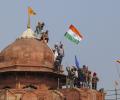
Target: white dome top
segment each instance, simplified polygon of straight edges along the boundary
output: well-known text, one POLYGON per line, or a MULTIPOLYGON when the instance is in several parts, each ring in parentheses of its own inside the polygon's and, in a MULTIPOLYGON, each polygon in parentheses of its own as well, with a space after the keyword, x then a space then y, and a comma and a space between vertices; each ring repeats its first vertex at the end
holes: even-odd
POLYGON ((34 34, 36 34, 29 28, 25 31, 24 31, 20 37, 21 38, 35 38, 34 34))

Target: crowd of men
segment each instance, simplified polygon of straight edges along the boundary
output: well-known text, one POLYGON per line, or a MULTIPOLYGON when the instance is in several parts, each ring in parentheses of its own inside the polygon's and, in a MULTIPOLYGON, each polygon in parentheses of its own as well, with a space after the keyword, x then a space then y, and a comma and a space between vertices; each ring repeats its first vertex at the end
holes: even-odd
MULTIPOLYGON (((97 83, 99 80, 98 76, 97 78, 97 73, 94 72, 93 74, 88 68, 89 67, 85 65, 84 64, 82 68, 78 68, 74 66, 70 67, 66 67, 66 69, 68 73, 66 81, 66 86, 68 87, 69 85, 72 89, 72 87, 76 87, 83 88, 81 87, 87 88, 91 88, 96 90, 97 88, 97 83)), ((54 55, 54 65, 58 72, 60 71, 60 69, 63 57, 64 57, 64 51, 63 44, 60 42, 59 44, 55 44, 54 47, 53 51, 54 55)))
MULTIPOLYGON (((70 67, 66 67, 66 69, 68 73, 67 79, 66 79, 67 81, 66 82, 68 87, 70 84, 70 87, 81 87, 79 88, 84 87, 91 88, 92 86, 92 89, 97 89, 97 83, 99 80, 99 78, 98 78, 96 73, 94 71, 93 76, 91 72, 92 71, 89 71, 87 66, 85 65, 84 64, 82 68, 77 68, 74 66, 70 67)), ((55 44, 54 47, 53 51, 54 55, 54 65, 57 71, 60 72, 62 60, 64 56, 64 51, 63 44, 60 42, 59 44, 55 44)), ((35 35, 38 39, 43 40, 47 43, 48 43, 49 39, 48 34, 48 30, 44 31, 43 30, 44 26, 45 26, 44 22, 38 22, 38 26, 37 24, 35 32, 36 33, 35 35)))
POLYGON ((33 35, 41 41, 42 40, 44 40, 44 42, 48 43, 49 39, 48 34, 48 30, 44 31, 43 30, 43 29, 45 25, 45 23, 43 22, 38 22, 38 26, 37 24, 35 31, 34 30, 35 34, 33 35))
POLYGON ((92 75, 92 73, 89 69, 88 71, 88 67, 85 65, 83 65, 83 67, 78 69, 74 66, 70 67, 66 67, 67 73, 68 71, 67 79, 66 84, 67 82, 67 88, 69 85, 72 89, 72 87, 87 88, 91 88, 96 90, 97 88, 97 83, 99 80, 98 76, 97 78, 97 73, 94 72, 92 75))

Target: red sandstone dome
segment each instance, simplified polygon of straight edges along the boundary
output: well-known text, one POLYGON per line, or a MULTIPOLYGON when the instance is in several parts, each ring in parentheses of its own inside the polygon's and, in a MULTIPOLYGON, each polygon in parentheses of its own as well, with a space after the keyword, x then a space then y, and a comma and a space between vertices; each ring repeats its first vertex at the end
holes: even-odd
POLYGON ((22 35, 21 37, 11 44, 0 53, 0 71, 4 71, 3 72, 8 70, 9 68, 9 71, 53 71, 54 65, 53 67, 54 61, 54 56, 52 51, 44 41, 41 41, 37 39, 33 36, 33 31, 31 29, 27 29, 22 35))

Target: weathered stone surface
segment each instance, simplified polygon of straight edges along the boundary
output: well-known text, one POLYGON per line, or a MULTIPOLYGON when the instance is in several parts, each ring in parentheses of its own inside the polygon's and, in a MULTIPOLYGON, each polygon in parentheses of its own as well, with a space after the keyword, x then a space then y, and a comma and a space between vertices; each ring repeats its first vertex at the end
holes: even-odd
POLYGON ((94 90, 84 89, 80 89, 77 88, 73 89, 68 89, 58 90, 60 91, 56 90, 32 90, 18 89, 2 90, 0 92, 0 100, 104 100, 104 93, 99 92, 94 90), (8 99, 5 99, 6 98, 8 99))
MULTIPOLYGON (((7 73, 3 72, 5 73, 0 73, 0 89, 2 89, 6 87, 9 87, 13 89, 22 89, 26 86, 33 85, 36 87, 38 88, 36 89, 56 89, 58 84, 58 77, 57 73, 54 73, 50 72, 52 73, 45 72, 47 73, 43 72, 5 72, 7 73)), ((64 75, 60 75, 60 84, 62 82, 63 83, 64 83, 64 84, 61 84, 60 85, 61 88, 61 85, 65 85, 65 75, 64 77, 64 75)))
POLYGON ((20 71, 41 71, 39 70, 44 71, 52 71, 54 68, 53 63, 54 65, 54 56, 52 51, 45 42, 37 40, 37 39, 32 38, 32 39, 27 38, 25 39, 18 39, 13 43, 11 44, 2 51, 1 50, 0 57, 0 71, 17 71, 17 70, 20 71))
POLYGON ((61 89, 60 92, 63 93, 66 98, 66 100, 104 100, 104 93, 102 93, 98 91, 90 89, 80 88, 82 89, 77 88, 74 88, 70 89, 61 89))

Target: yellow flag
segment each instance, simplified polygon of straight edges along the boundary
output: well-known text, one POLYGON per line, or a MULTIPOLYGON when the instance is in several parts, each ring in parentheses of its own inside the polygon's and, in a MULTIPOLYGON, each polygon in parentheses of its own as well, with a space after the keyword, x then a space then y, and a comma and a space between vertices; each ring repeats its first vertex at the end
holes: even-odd
POLYGON ((116 60, 116 62, 120 63, 120 60, 116 60))
POLYGON ((36 15, 36 14, 31 7, 28 7, 28 15, 31 16, 36 15))

